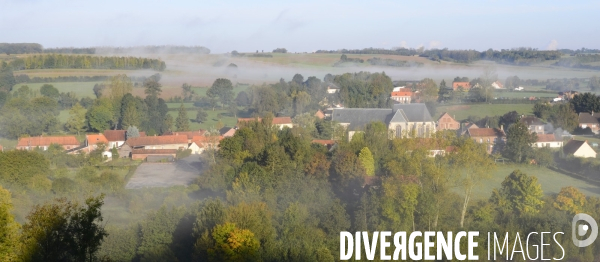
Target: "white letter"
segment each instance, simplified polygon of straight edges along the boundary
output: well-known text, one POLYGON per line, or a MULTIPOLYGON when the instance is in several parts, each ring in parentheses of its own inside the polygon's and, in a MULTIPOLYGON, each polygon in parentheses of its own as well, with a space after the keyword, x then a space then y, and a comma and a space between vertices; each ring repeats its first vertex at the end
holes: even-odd
POLYGON ((437 232, 436 243, 437 241, 437 260, 443 260, 442 254, 442 250, 443 250, 447 260, 452 260, 452 244, 453 240, 452 236, 452 232, 447 232, 448 235, 447 240, 445 238, 444 240, 444 236, 442 232, 437 232))
POLYGON ((374 260, 375 253, 377 242, 379 232, 377 231, 376 230, 373 234, 373 238, 372 243, 373 244, 369 245, 369 239, 368 232, 363 232, 363 239, 365 247, 365 251, 367 259, 370 260, 374 260))
POLYGON ((516 238, 513 247, 510 260, 513 260, 513 257, 515 252, 519 252, 522 253, 523 259, 524 260, 525 260, 525 256, 524 252, 520 238, 518 231, 516 234, 516 238), (517 240, 519 243, 520 249, 519 251, 515 251, 517 240))
POLYGON ((536 247, 536 253, 535 251, 536 256, 535 258, 531 258, 529 254, 530 254, 529 249, 529 237, 533 234, 539 234, 536 232, 533 232, 529 233, 526 240, 527 256, 529 260, 537 260, 539 256, 538 253, 539 249, 539 245, 531 245, 536 247))
POLYGON ((488 261, 491 260, 490 253, 490 232, 488 232, 487 242, 488 250, 488 261))
POLYGON ((361 247, 361 232, 356 232, 355 235, 355 259, 357 260, 361 260, 361 252, 362 254, 361 247))
POLYGON ((467 256, 461 253, 460 250, 460 239, 468 234, 464 231, 461 231, 457 233, 455 237, 454 248, 455 258, 458 260, 465 260, 467 256))
POLYGON ((402 252, 401 260, 406 260, 406 232, 398 232, 394 234, 394 240, 395 250, 393 254, 393 260, 398 260, 400 249, 402 252), (402 238, 402 240, 400 243, 400 238, 402 238))
POLYGON ((408 246, 409 251, 409 255, 412 260, 421 260, 422 258, 422 245, 420 242, 416 242, 414 241, 417 236, 419 237, 422 236, 422 232, 416 231, 410 234, 408 246), (417 249, 417 253, 415 255, 415 245, 417 249))
POLYGON ((434 255, 430 255, 430 248, 433 247, 434 247, 434 242, 429 241, 431 240, 431 237, 435 236, 436 233, 432 231, 425 231, 424 234, 424 243, 423 247, 424 251, 424 260, 434 260, 436 259, 434 255))
POLYGON ((347 260, 351 259, 353 251, 353 237, 351 233, 345 231, 341 231, 343 232, 340 232, 340 260, 347 260), (348 239, 348 253, 346 253, 345 249, 346 239, 348 239))
POLYGON ((552 232, 541 232, 541 260, 552 260, 550 259, 544 259, 544 246, 547 245, 549 246, 551 244, 544 244, 544 234, 549 234, 552 232))
POLYGON ((478 246, 478 242, 475 242, 474 239, 475 236, 479 236, 479 232, 477 231, 470 231, 468 234, 468 259, 471 260, 477 260, 479 259, 478 255, 474 255, 474 248, 478 246))
POLYGON ((387 255, 386 254, 386 248, 391 246, 390 242, 386 241, 385 237, 391 236, 391 232, 389 231, 382 231, 380 235, 381 240, 380 241, 380 259, 383 260, 391 260, 391 256, 387 255))
POLYGON ((558 232, 556 233, 555 233, 553 237, 554 241, 558 244, 561 249, 563 253, 563 256, 559 259, 554 258, 554 260, 562 260, 564 258, 565 254, 564 249, 556 239, 556 234, 565 234, 562 232, 558 232))
POLYGON ((502 255, 504 248, 505 247, 506 247, 507 255, 507 261, 508 259, 508 240, 509 240, 508 236, 508 232, 506 232, 505 238, 502 247, 500 247, 496 233, 494 231, 494 260, 496 260, 496 247, 498 247, 500 255, 502 255))

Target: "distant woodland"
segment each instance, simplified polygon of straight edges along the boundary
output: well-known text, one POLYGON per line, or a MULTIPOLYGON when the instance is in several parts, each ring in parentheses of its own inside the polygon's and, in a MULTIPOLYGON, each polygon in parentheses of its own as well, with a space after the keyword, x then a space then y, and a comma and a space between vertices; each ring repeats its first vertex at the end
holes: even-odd
POLYGON ((151 69, 157 71, 163 71, 167 68, 165 62, 159 59, 155 59, 135 57, 114 57, 94 56, 74 55, 52 54, 41 54, 39 55, 29 56, 22 58, 17 58, 9 63, 10 67, 14 70, 41 69, 123 69, 127 70, 146 69, 151 69))
POLYGON ((206 54, 210 54, 210 49, 200 46, 148 46, 126 47, 99 47, 77 48, 73 47, 59 48, 51 48, 45 49, 41 44, 33 43, 0 43, 0 53, 11 54, 25 54, 44 53, 67 54, 129 54, 133 53, 148 54, 164 54, 183 53, 206 54))

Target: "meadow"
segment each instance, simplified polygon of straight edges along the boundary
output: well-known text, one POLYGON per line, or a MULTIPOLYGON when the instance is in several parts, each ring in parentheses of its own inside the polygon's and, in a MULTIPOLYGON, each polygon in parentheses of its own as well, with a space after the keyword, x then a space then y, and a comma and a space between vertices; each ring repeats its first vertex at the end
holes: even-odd
POLYGON ((598 185, 592 184, 549 169, 544 167, 529 165, 501 164, 497 164, 497 169, 491 173, 490 178, 474 189, 474 197, 477 199, 489 199, 494 188, 500 188, 503 180, 512 172, 517 169, 520 170, 528 175, 537 177, 539 183, 541 184, 543 192, 548 195, 558 194, 563 187, 572 186, 576 187, 583 193, 588 196, 600 197, 600 186, 598 185))
MULTIPOLYGON (((93 91, 94 84, 104 83, 102 82, 53 82, 51 83, 47 83, 55 87, 61 93, 66 92, 64 93, 72 92, 76 93, 78 98, 86 97, 95 98, 95 95, 93 91)), ((20 86, 26 85, 32 90, 39 92, 41 86, 46 83, 20 83, 22 84, 17 84, 12 88, 14 93, 20 86)))
POLYGON ((511 111, 516 111, 520 114, 529 115, 533 114, 532 110, 533 108, 533 104, 472 104, 470 105, 461 105, 441 106, 437 107, 436 113, 437 112, 436 117, 440 115, 444 112, 447 112, 457 120, 459 121, 467 119, 468 116, 476 116, 482 118, 488 116, 500 116, 511 111))

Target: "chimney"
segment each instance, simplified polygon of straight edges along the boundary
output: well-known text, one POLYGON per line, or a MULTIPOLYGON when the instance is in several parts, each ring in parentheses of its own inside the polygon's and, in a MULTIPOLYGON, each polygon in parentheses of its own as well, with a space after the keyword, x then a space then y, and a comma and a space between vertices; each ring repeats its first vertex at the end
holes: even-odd
POLYGON ((500 128, 503 132, 504 130, 503 129, 503 125, 500 125, 500 128))

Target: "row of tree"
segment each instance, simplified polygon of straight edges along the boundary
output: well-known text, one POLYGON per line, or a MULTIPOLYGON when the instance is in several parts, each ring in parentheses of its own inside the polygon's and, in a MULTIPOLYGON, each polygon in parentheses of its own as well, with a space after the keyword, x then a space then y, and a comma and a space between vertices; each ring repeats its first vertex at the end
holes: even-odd
POLYGON ((23 58, 18 58, 10 62, 9 66, 16 70, 41 69, 123 69, 127 70, 146 69, 151 69, 157 71, 163 71, 167 68, 165 62, 159 59, 144 58, 138 57, 94 56, 59 54, 41 54, 39 55, 27 56, 23 58))

